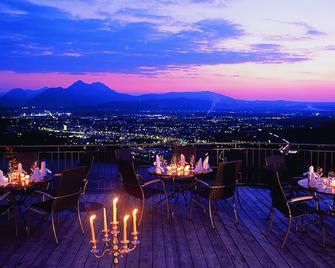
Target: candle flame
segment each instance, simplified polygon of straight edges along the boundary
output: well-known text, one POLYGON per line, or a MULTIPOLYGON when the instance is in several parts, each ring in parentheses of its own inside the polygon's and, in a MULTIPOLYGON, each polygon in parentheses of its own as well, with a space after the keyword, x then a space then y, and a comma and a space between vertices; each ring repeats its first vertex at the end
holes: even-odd
POLYGON ((113 200, 113 204, 116 204, 117 203, 119 198, 117 197, 116 196, 113 200))
POLYGON ((133 217, 135 217, 138 211, 137 207, 136 209, 134 209, 132 213, 133 217))
POLYGON ((124 218, 124 223, 126 223, 130 216, 131 215, 125 215, 124 218))
POLYGON ((90 216, 90 222, 94 222, 92 221, 96 219, 96 215, 94 214, 90 216))

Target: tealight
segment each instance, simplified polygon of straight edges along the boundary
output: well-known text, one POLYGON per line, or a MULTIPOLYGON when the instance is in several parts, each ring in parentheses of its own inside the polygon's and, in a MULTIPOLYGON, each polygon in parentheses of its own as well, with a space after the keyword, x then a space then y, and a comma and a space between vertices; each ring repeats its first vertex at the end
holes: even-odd
POLYGON ((335 182, 334 178, 331 182, 330 186, 333 188, 335 188, 335 182))
POLYGON ((327 178, 323 178, 323 185, 326 186, 327 186, 328 182, 328 179, 327 178))

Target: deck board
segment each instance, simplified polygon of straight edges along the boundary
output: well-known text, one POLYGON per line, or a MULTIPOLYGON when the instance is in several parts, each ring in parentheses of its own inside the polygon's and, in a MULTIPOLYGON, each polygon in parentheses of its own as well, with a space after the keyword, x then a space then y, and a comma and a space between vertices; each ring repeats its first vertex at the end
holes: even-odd
MULTIPOLYGON (((164 203, 160 203, 160 208, 156 209, 157 198, 150 201, 148 211, 144 213, 143 223, 139 230, 141 243, 135 251, 120 260, 120 267, 264 267, 335 267, 335 243, 333 229, 335 219, 326 219, 327 246, 325 250, 321 245, 321 231, 320 226, 313 224, 309 225, 306 232, 295 232, 293 226, 285 248, 281 250, 280 245, 285 233, 287 220, 278 214, 268 239, 264 235, 270 203, 269 192, 261 189, 241 188, 240 193, 242 208, 238 205, 239 224, 235 223, 230 200, 226 205, 220 203, 218 214, 214 215, 215 229, 211 227, 208 214, 194 206, 192 222, 188 217, 189 208, 182 201, 177 205, 174 217, 171 221, 167 219, 164 203)), ((28 239, 21 230, 20 235, 17 239, 14 232, 0 229, 0 267, 111 267, 113 261, 110 255, 98 260, 91 255, 89 242, 90 238, 88 221, 89 213, 81 212, 85 232, 85 236, 81 235, 75 213, 62 213, 58 229, 60 244, 56 246, 52 234, 50 218, 45 221, 41 221, 39 216, 32 214, 32 230, 31 235, 28 239)), ((107 209, 110 218, 111 212, 111 201, 116 192, 120 195, 119 214, 130 213, 132 209, 140 204, 122 192, 122 188, 115 188, 115 192, 108 191, 87 194, 88 202, 95 202, 102 203, 107 209)), ((102 211, 99 209, 95 226, 97 230, 102 228, 102 211)), ((98 232, 98 240, 102 241, 102 233, 98 232)), ((5 217, 0 219, 6 221, 5 217)))

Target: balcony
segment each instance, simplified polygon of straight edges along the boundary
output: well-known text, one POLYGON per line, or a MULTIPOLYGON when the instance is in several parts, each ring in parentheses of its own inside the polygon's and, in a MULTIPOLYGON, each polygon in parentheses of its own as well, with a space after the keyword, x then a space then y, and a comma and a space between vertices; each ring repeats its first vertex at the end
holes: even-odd
MULTIPOLYGON (((264 235, 267 226, 271 200, 269 190, 263 187, 267 179, 263 171, 265 156, 279 154, 280 144, 246 143, 227 143, 223 144, 196 144, 199 155, 209 154, 211 166, 216 166, 218 162, 240 159, 244 160, 239 190, 240 202, 237 207, 240 224, 235 223, 231 201, 219 203, 218 212, 214 216, 216 228, 212 228, 207 215, 200 209, 194 208, 192 222, 188 216, 188 201, 180 198, 173 220, 168 220, 164 209, 154 211, 154 205, 159 199, 149 199, 148 210, 144 214, 143 222, 140 228, 140 244, 138 249, 120 260, 120 267, 307 267, 334 267, 335 259, 334 218, 326 218, 325 223, 327 246, 322 248, 320 226, 316 224, 308 224, 306 233, 300 230, 291 232, 285 248, 281 250, 280 246, 286 230, 287 219, 278 213, 268 239, 264 235)), ((53 239, 50 223, 37 216, 32 218, 31 237, 26 237, 22 223, 19 222, 20 232, 17 238, 15 232, 8 226, 0 227, 0 267, 111 267, 113 259, 108 256, 97 260, 90 252, 89 213, 82 211, 81 216, 83 221, 85 237, 79 232, 77 223, 71 213, 61 213, 58 228, 60 242, 57 246, 53 239)), ((128 212, 140 203, 127 195, 121 186, 115 161, 115 150, 121 146, 105 145, 107 146, 29 146, 11 147, 15 152, 32 151, 37 152, 39 160, 46 160, 49 168, 56 172, 78 165, 84 156, 94 155, 96 160, 89 178, 87 201, 94 209, 94 204, 100 203, 107 208, 107 213, 111 216, 111 203, 114 193, 120 193, 120 213, 128 212)), ((290 144, 290 158, 322 167, 326 171, 333 168, 335 145, 290 144)), ((139 172, 147 177, 146 168, 154 162, 153 158, 157 153, 168 157, 172 154, 170 146, 159 144, 148 145, 140 144, 131 147, 139 164, 139 172)), ((101 229, 103 224, 102 210, 97 210, 96 228, 101 229)), ((6 167, 8 148, 2 148, 2 166, 6 167)), ((97 236, 99 241, 103 240, 100 232, 97 236)))

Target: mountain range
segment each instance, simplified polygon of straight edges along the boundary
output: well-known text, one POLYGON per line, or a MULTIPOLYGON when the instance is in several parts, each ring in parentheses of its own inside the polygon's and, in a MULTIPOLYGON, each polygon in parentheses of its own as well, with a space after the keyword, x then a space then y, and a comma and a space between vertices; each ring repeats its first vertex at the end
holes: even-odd
POLYGON ((137 96, 120 93, 99 82, 89 84, 80 80, 65 88, 60 87, 52 88, 44 88, 37 90, 33 90, 17 88, 11 90, 4 94, 0 95, 0 107, 5 108, 18 108, 24 106, 33 106, 41 108, 62 108, 75 110, 96 111, 109 111, 130 112, 149 111, 162 112, 177 111, 184 112, 189 111, 193 112, 224 111, 257 111, 261 112, 270 111, 276 111, 317 112, 321 111, 330 112, 335 112, 335 102, 304 102, 282 101, 250 101, 231 98, 220 94, 208 91, 192 92, 173 92, 158 94, 145 94, 137 96))

